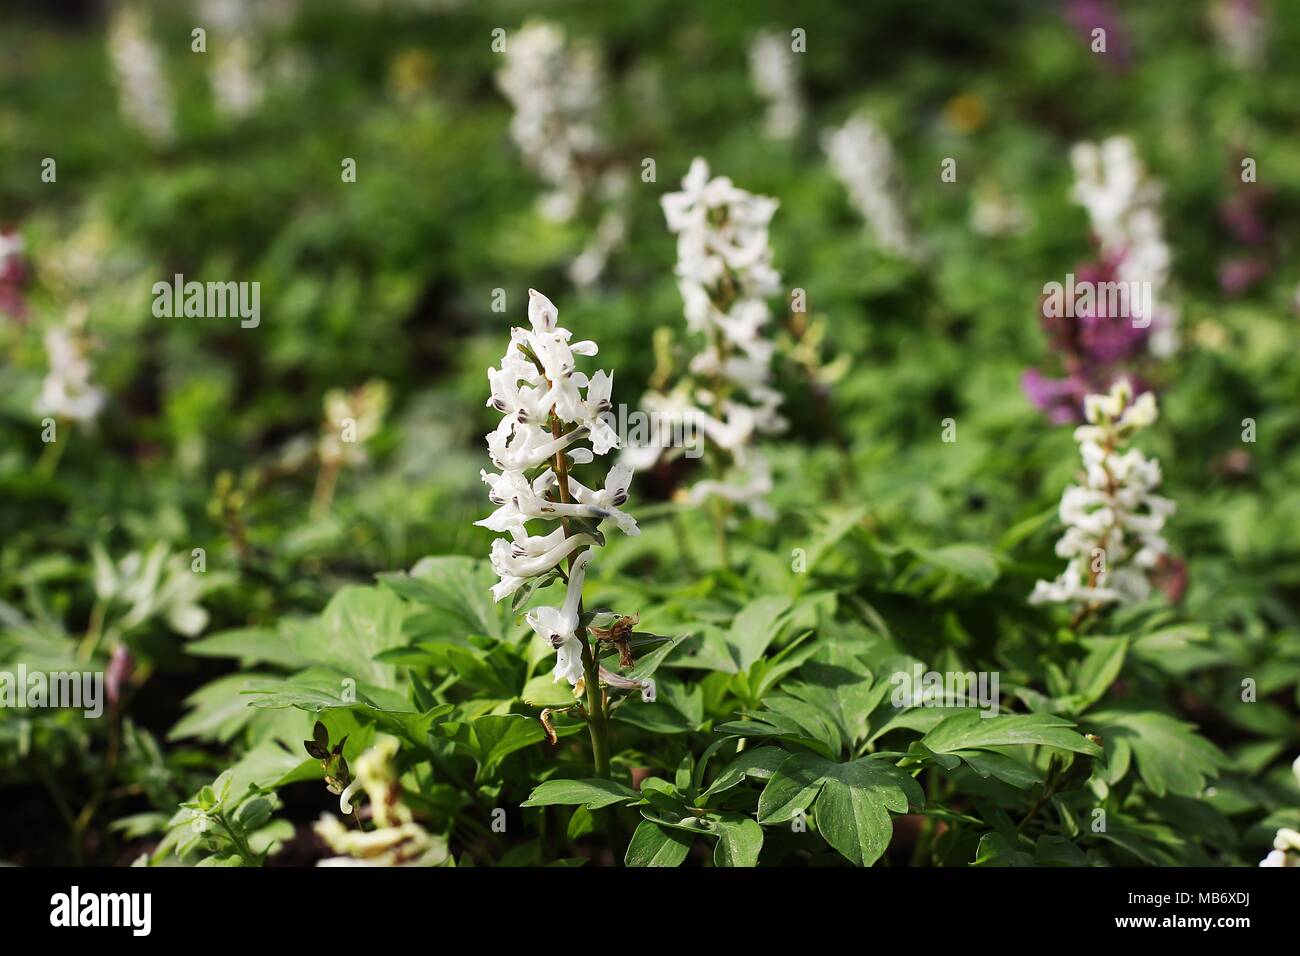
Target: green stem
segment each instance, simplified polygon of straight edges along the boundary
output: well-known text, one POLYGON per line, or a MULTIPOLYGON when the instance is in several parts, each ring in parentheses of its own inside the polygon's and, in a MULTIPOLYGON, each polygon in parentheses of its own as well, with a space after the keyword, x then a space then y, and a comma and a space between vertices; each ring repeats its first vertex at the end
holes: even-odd
POLYGON ((1054 756, 1050 763, 1048 772, 1042 787, 1042 792, 1030 809, 1017 826, 1017 833, 1023 830, 1026 825, 1052 797, 1058 784, 1058 776, 1059 766, 1054 756))
POLYGON ((41 478, 48 479, 54 475, 61 458, 71 430, 71 424, 56 420, 56 439, 47 443, 36 465, 36 472, 41 478), (57 436, 57 429, 62 426, 65 433, 61 442, 57 436))
POLYGON ((223 812, 212 815, 229 836, 237 851, 249 866, 260 866, 262 862, 260 857, 254 853, 245 839, 234 830, 226 820, 223 812))
POLYGON ((586 628, 580 628, 577 635, 582 644, 587 718, 593 753, 593 762, 597 777, 610 777, 610 768, 608 744, 608 729, 599 678, 598 661, 598 651, 588 642, 586 628))
POLYGON ((684 567, 689 575, 693 577, 697 574, 697 570, 687 534, 679 512, 675 511, 671 515, 670 522, 684 567))
POLYGON ((322 463, 318 475, 313 497, 312 509, 311 513, 313 518, 323 518, 329 512, 342 464, 331 460, 322 463))
MULTIPOLYGON (((579 627, 575 633, 581 644, 587 707, 587 721, 592 744, 593 762, 597 776, 608 777, 610 769, 609 762, 608 731, 599 679, 598 646, 593 646, 596 642, 589 642, 586 627, 579 627)), ((554 465, 561 502, 566 504, 570 501, 568 483, 568 460, 565 452, 561 450, 555 454, 554 465)), ((557 439, 562 436, 562 424, 553 413, 551 419, 552 435, 557 439)), ((569 523, 566 517, 562 522, 566 538, 571 534, 569 523)), ((571 574, 577 556, 572 554, 567 562, 571 574)), ((583 612, 583 605, 579 599, 578 610, 580 618, 583 612)))
POLYGON ((89 660, 99 645, 104 632, 105 619, 110 601, 106 599, 97 599, 92 609, 89 619, 87 629, 78 647, 77 655, 80 660, 89 660))

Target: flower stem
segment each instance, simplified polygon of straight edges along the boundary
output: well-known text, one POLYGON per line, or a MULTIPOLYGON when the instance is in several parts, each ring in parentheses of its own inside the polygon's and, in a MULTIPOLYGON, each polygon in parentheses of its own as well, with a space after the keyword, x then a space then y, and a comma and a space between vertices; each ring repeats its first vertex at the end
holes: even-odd
POLYGON ((71 427, 71 423, 65 423, 61 419, 55 424, 56 430, 61 424, 64 428, 63 442, 56 439, 46 444, 36 464, 36 471, 39 476, 46 479, 53 477, 63 453, 71 427))
POLYGON ((608 741, 608 730, 600 686, 598 664, 598 652, 588 640, 585 627, 578 630, 578 638, 582 643, 587 719, 592 746, 593 760, 596 776, 601 777, 610 777, 608 741))
POLYGON ((326 461, 321 464, 313 496, 312 513, 313 518, 322 518, 327 515, 330 509, 341 465, 333 461, 326 461))
POLYGON ((679 512, 675 511, 671 515, 670 522, 684 567, 689 575, 693 576, 697 575, 697 570, 687 534, 679 512))
MULTIPOLYGON (((592 745, 593 763, 598 777, 609 777, 609 767, 608 730, 603 705, 598 666, 598 648, 594 646, 596 642, 589 642, 586 627, 579 626, 575 634, 581 643, 585 690, 587 701, 587 720, 592 745)), ((561 503, 570 503, 568 480, 568 462, 566 452, 562 449, 555 454, 554 465, 561 503)), ((551 419, 552 435, 558 439, 562 434, 562 424, 553 413, 551 419)), ((567 518, 561 518, 566 537, 570 536, 570 526, 567 518)), ((569 556, 568 565, 571 573, 576 558, 576 554, 569 556)), ((578 611, 581 618, 583 606, 579 599, 578 611)))

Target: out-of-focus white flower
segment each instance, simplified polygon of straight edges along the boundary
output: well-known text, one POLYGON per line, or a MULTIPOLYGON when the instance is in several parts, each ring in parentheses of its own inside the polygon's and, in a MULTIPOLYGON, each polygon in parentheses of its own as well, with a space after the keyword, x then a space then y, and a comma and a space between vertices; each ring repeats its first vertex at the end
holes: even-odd
POLYGON ((1038 580, 1029 602, 1033 603, 1123 604, 1145 599, 1151 591, 1150 573, 1168 550, 1161 529, 1176 507, 1172 501, 1152 493, 1162 480, 1159 463, 1135 449, 1123 450, 1136 432, 1154 423, 1157 413, 1154 395, 1145 393, 1134 401, 1130 384, 1122 378, 1107 395, 1089 395, 1085 402, 1086 424, 1074 430, 1085 468, 1084 484, 1068 486, 1062 497, 1058 515, 1067 528, 1055 548, 1057 556, 1068 559, 1066 570, 1052 582, 1038 580))
POLYGON ((0 272, 5 268, 10 257, 22 256, 25 246, 21 233, 0 231, 0 272))
POLYGON ((734 504, 746 507, 755 517, 768 521, 776 520, 776 513, 766 499, 774 488, 767 459, 759 450, 751 448, 741 448, 735 453, 732 469, 726 473, 722 479, 706 479, 696 483, 688 492, 688 501, 699 505, 714 495, 734 504))
POLYGON ((760 97, 768 103, 764 123, 764 134, 769 138, 779 140, 792 139, 803 124, 804 110, 799 90, 799 74, 796 56, 791 48, 789 38, 773 32, 763 32, 756 36, 749 49, 749 60, 751 80, 760 97))
POLYGON ((826 131, 821 140, 832 171, 845 187, 853 205, 865 220, 877 244, 891 253, 907 258, 914 257, 918 251, 914 243, 900 202, 893 148, 887 136, 867 114, 860 112, 851 117, 842 127, 826 131))
POLYGON ((200 604, 207 592, 222 588, 234 580, 227 572, 213 571, 203 574, 194 574, 190 558, 182 553, 171 553, 166 543, 156 543, 147 552, 131 551, 115 562, 97 541, 91 546, 96 596, 103 601, 115 601, 128 607, 119 624, 126 631, 155 618, 162 618, 172 630, 189 637, 197 636, 207 625, 209 614, 200 604))
POLYGON ((526 617, 531 628, 557 651, 555 676, 576 685, 583 677, 582 642, 578 635, 582 588, 593 547, 603 543, 597 532, 569 528, 570 520, 594 525, 609 519, 630 536, 640 533, 634 519, 620 508, 626 502, 632 471, 619 463, 609 470, 603 488, 595 491, 568 474, 569 464, 585 464, 619 446, 618 436, 605 419, 611 407, 613 377, 601 369, 590 376, 577 370, 575 356, 596 356, 597 345, 589 341, 571 343, 572 332, 558 325, 558 311, 547 297, 531 289, 528 312, 531 329, 515 328, 500 367, 487 370, 491 393, 487 403, 504 415, 499 426, 486 436, 490 456, 500 473, 480 472, 496 510, 476 524, 511 536, 494 540, 489 560, 500 581, 491 590, 499 602, 532 580, 549 574, 570 558, 564 606, 533 608, 526 617), (547 533, 531 534, 528 525, 537 521, 560 522, 547 533))
POLYGON ((677 234, 678 252, 676 271, 688 328, 704 337, 703 347, 690 362, 689 375, 668 393, 651 392, 643 398, 643 408, 664 432, 650 436, 648 443, 628 449, 624 460, 634 467, 653 464, 669 445, 668 422, 678 423, 681 434, 698 436, 693 452, 710 443, 731 458, 727 475, 696 484, 689 497, 696 502, 715 496, 746 506, 758 516, 772 517, 765 498, 772 485, 765 457, 752 443, 758 434, 779 432, 786 424, 777 412, 781 397, 769 384, 773 343, 762 334, 771 317, 766 299, 779 289, 780 277, 771 264, 769 226, 778 201, 737 188, 728 177, 711 178, 707 161, 697 157, 684 178, 681 191, 663 196, 662 204, 669 229, 677 234))
POLYGON ((388 386, 383 382, 376 380, 352 390, 332 389, 325 394, 324 405, 325 415, 317 451, 322 462, 333 467, 362 465, 367 461, 366 443, 380 430, 389 402, 388 386))
POLYGON ((1013 236, 1021 234, 1029 228, 1033 221, 1032 213, 1016 198, 991 185, 987 185, 977 189, 970 212, 970 226, 977 234, 993 237, 1013 236))
POLYGON ((83 335, 71 333, 67 327, 57 326, 46 331, 44 342, 50 365, 35 406, 36 413, 83 423, 93 422, 102 410, 106 397, 104 391, 90 383, 92 369, 89 356, 89 342, 83 335))
MULTIPOLYGON (((1272 849, 1260 863, 1259 867, 1300 867, 1300 833, 1290 828, 1281 828, 1276 833, 1272 849)), ((1291 769, 1300 787, 1300 755, 1293 762, 1291 769)))
POLYGON ((209 33, 209 79, 217 112, 235 120, 251 113, 263 99, 265 86, 256 69, 257 51, 257 37, 265 19, 261 6, 241 0, 203 0, 199 14, 209 33))
POLYGON ((595 123, 600 103, 600 69, 596 52, 587 45, 567 42, 563 29, 548 22, 532 22, 507 36, 504 67, 497 72, 497 83, 515 109, 510 131, 525 160, 553 190, 542 202, 543 213, 556 220, 564 221, 573 215, 586 192, 594 185, 590 158, 602 145, 595 123))
POLYGON ((1150 348, 1153 355, 1165 358, 1177 348, 1177 310, 1166 300, 1165 291, 1170 276, 1171 252, 1163 237, 1163 227, 1158 207, 1162 192, 1160 184, 1149 176, 1131 139, 1117 135, 1098 143, 1079 142, 1070 151, 1076 179, 1071 195, 1087 212, 1103 253, 1116 260, 1116 278, 1121 281, 1150 283, 1153 315, 1146 318, 1151 322, 1150 348))
POLYGON ((174 139, 174 110, 171 91, 163 69, 160 50, 150 35, 150 20, 143 8, 127 3, 116 7, 110 19, 107 36, 108 48, 118 88, 120 110, 124 118, 154 143, 165 145, 174 139))
POLYGON ((1273 848, 1258 866, 1267 868, 1280 867, 1290 868, 1295 867, 1300 867, 1300 832, 1289 828, 1280 828, 1274 838, 1273 848))
POLYGON ((1209 11, 1209 20, 1217 41, 1233 64, 1239 68, 1245 69, 1257 66, 1262 61, 1267 33, 1268 17, 1259 0, 1214 0, 1209 11))
POLYGON ((219 112, 229 117, 240 118, 252 112, 261 101, 265 89, 255 69, 255 58, 252 41, 243 36, 235 36, 230 38, 213 52, 210 77, 215 103, 219 112))
POLYGON ((568 41, 562 28, 552 23, 534 21, 506 37, 505 64, 496 74, 497 84, 514 108, 510 131, 526 163, 551 188, 537 201, 541 215, 559 223, 573 219, 594 197, 605 207, 590 239, 568 268, 568 277, 579 289, 593 285, 601 276, 612 253, 624 240, 627 222, 628 181, 626 169, 606 163, 603 141, 598 131, 602 77, 597 51, 588 43, 568 41))
POLYGON ((429 833, 415 821, 410 809, 403 800, 393 761, 399 748, 395 738, 381 737, 373 746, 362 753, 356 762, 356 778, 341 798, 341 804, 358 789, 364 790, 368 798, 374 829, 365 831, 351 829, 336 818, 324 814, 313 829, 338 856, 319 861, 318 866, 423 867, 445 864, 450 860, 445 837, 429 833))

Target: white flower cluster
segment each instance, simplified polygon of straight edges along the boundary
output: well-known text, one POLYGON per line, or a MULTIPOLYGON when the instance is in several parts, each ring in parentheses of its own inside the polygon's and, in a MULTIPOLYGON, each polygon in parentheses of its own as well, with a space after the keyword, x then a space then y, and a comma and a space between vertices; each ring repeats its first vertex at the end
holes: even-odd
POLYGON ((972 230, 981 236, 1000 237, 1022 235, 1033 223, 1033 215, 1016 196, 1006 193, 994 184, 986 183, 977 188, 971 207, 969 219, 972 230))
POLYGON ((327 464, 353 466, 363 464, 367 461, 366 443, 379 431, 388 407, 389 395, 385 382, 374 380, 354 390, 330 389, 324 399, 325 416, 318 445, 318 454, 322 462, 327 464))
POLYGON ((1089 395, 1085 401, 1086 424, 1074 430, 1085 468, 1085 483, 1068 487, 1062 497, 1058 513, 1067 530, 1056 546, 1056 554, 1070 562, 1055 582, 1037 581, 1030 603, 1129 603, 1147 598, 1151 589, 1148 575, 1168 549, 1161 530, 1175 508, 1174 502, 1153 493, 1162 480, 1159 463, 1135 449, 1121 450, 1137 431, 1154 423, 1157 413, 1155 398, 1149 391, 1134 400, 1128 380, 1120 379, 1107 395, 1089 395))
POLYGON ((104 391, 90 382, 92 372, 88 343, 84 336, 70 332, 67 327, 58 326, 47 330, 44 340, 50 367, 35 405, 36 414, 85 423, 92 422, 102 410, 106 397, 104 391))
MULTIPOLYGON (((676 274, 689 330, 704 336, 705 346, 688 365, 694 381, 683 381, 669 394, 647 394, 642 404, 659 422, 680 421, 684 433, 702 436, 731 457, 732 471, 719 479, 698 482, 688 493, 695 504, 714 495, 748 507, 753 514, 769 520, 775 516, 765 498, 773 486, 766 457, 753 445, 757 434, 778 432, 786 426, 778 411, 781 395, 769 385, 773 343, 762 335, 771 315, 766 299, 779 290, 780 277, 771 264, 769 225, 778 201, 737 188, 728 177, 711 178, 707 161, 697 157, 684 178, 681 191, 663 196, 662 203, 669 229, 678 234, 676 274)), ((662 441, 629 450, 628 460, 637 468, 654 462, 663 452, 662 441)))
POLYGON ((764 123, 764 135, 773 140, 789 140, 796 135, 803 124, 804 109, 799 90, 799 76, 796 56, 791 47, 789 38, 773 32, 762 32, 755 38, 749 49, 749 63, 752 83, 759 96, 768 103, 764 123))
MULTIPOLYGON (((1279 828, 1275 836, 1272 849, 1260 863, 1259 867, 1274 868, 1300 868, 1300 833, 1293 828, 1279 828)), ((1297 757, 1292 766, 1292 771, 1300 785, 1300 757, 1297 757)))
POLYGON ((595 125, 600 99, 600 72, 597 54, 590 46, 568 43, 561 27, 545 22, 533 22, 507 37, 504 67, 497 74, 497 84, 516 110, 509 129, 524 158, 553 190, 540 204, 544 215, 562 222, 573 216, 587 191, 594 186, 590 157, 602 144, 595 125))
POLYGON ((1162 194, 1161 186, 1148 175, 1132 139, 1117 135, 1097 144, 1086 142, 1076 144, 1070 152, 1076 178, 1071 195, 1087 212, 1103 253, 1117 259, 1116 276, 1119 281, 1150 283, 1153 315, 1145 318, 1151 325, 1150 348, 1153 355, 1165 357, 1177 348, 1176 313, 1165 300, 1165 288, 1170 277, 1171 251, 1164 239, 1162 221, 1157 206, 1162 194))
POLYGON ((149 34, 150 21, 142 9, 123 4, 114 11, 108 27, 107 42, 119 92, 119 107, 125 119, 156 144, 167 144, 174 138, 174 113, 171 92, 163 70, 161 53, 149 34))
POLYGON ((877 244, 891 253, 910 258, 917 253, 899 198, 893 148, 887 136, 866 113, 856 113, 842 127, 826 131, 822 138, 822 145, 834 174, 846 188, 853 205, 865 220, 877 244))
POLYGON ((544 577, 570 558, 564 606, 534 608, 526 614, 529 625, 558 652, 554 675, 576 685, 583 676, 582 643, 577 635, 585 570, 594 546, 604 543, 596 526, 608 518, 629 536, 640 533, 634 519, 619 508, 626 502, 633 471, 624 463, 615 464, 609 471, 602 489, 590 489, 568 474, 570 464, 585 464, 619 446, 619 438, 604 417, 611 407, 612 376, 602 370, 589 376, 577 370, 575 357, 597 355, 597 345, 589 340, 570 344, 571 331, 558 326, 558 310, 545 295, 530 289, 528 311, 531 329, 515 328, 500 367, 487 370, 492 393, 487 403, 504 415, 499 426, 486 436, 490 456, 499 473, 480 472, 497 510, 476 524, 511 536, 494 540, 489 559, 500 580, 491 590, 496 601, 505 599, 530 580, 544 577), (530 535, 527 523, 536 520, 560 522, 550 533, 530 535), (581 522, 581 531, 569 526, 581 522))

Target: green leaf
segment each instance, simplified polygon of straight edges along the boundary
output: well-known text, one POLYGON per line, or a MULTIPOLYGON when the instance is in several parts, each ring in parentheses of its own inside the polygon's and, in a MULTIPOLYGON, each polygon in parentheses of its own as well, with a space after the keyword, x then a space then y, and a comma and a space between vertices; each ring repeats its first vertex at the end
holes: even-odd
POLYGON ((346 711, 418 746, 425 746, 429 728, 449 715, 455 708, 450 704, 442 704, 422 713, 413 710, 404 694, 382 688, 359 684, 355 689, 355 699, 344 699, 338 679, 326 671, 308 671, 284 681, 255 681, 248 684, 244 693, 254 708, 296 708, 313 714, 346 711))
POLYGON ((529 706, 542 708, 571 707, 576 700, 572 686, 565 681, 556 682, 552 673, 548 672, 531 678, 525 685, 519 696, 529 706))
POLYGON ((554 805, 580 805, 592 810, 618 803, 641 800, 641 793, 615 781, 600 779, 554 779, 546 781, 535 787, 527 800, 522 803, 520 807, 532 807, 554 805))
POLYGON ((950 575, 969 582, 979 589, 986 590, 994 584, 1000 575, 1000 561, 997 553, 979 545, 958 543, 934 549, 913 549, 920 560, 950 575))
POLYGON ((376 660, 412 669, 426 668, 455 676, 458 683, 474 691, 475 695, 509 699, 515 696, 523 679, 525 667, 523 659, 513 646, 501 643, 486 649, 467 644, 450 641, 423 641, 413 646, 402 646, 380 653, 376 660))
POLYGON ((643 820, 636 829, 626 851, 625 862, 626 866, 651 867, 677 867, 686 857, 695 839, 693 835, 680 829, 662 826, 649 820, 643 820))
POLYGON ((711 795, 723 792, 736 786, 748 777, 767 781, 790 754, 778 747, 758 747, 742 751, 732 761, 703 793, 701 796, 706 798, 711 795))
POLYGON ((790 820, 799 812, 813 806, 819 831, 829 844, 850 861, 861 866, 871 865, 884 853, 892 835, 890 812, 906 813, 910 804, 923 806, 924 798, 919 786, 910 775, 885 761, 868 757, 845 763, 837 763, 812 754, 794 754, 781 764, 760 795, 758 817, 759 823, 776 823, 790 820))
POLYGON ((803 664, 799 675, 807 681, 783 686, 790 694, 818 707, 833 720, 846 740, 851 743, 861 742, 867 735, 870 714, 890 691, 890 683, 883 681, 873 684, 871 674, 845 647, 822 649, 818 657, 803 664))
POLYGON ((922 738, 922 743, 937 753, 953 753, 957 751, 1013 745, 1038 745, 1100 757, 1102 751, 1098 746, 1069 728, 1075 725, 1067 719, 1042 713, 985 717, 976 712, 964 711, 948 717, 933 728, 922 738))
POLYGON ((391 592, 375 587, 348 586, 337 592, 315 622, 298 630, 293 639, 294 650, 311 660, 334 669, 345 676, 383 688, 396 688, 396 668, 373 659, 381 652, 405 644, 401 623, 407 611, 400 598, 391 592))
POLYGON ((784 624, 784 616, 791 606, 791 598, 783 596, 765 596, 754 599, 736 614, 725 640, 731 650, 738 669, 742 671, 746 670, 763 655, 784 624))
POLYGON ((263 826, 270 818, 274 805, 271 800, 263 796, 256 796, 242 803, 235 815, 235 819, 245 831, 254 831, 263 826))
POLYGON ((670 652, 693 635, 688 633, 680 634, 670 638, 664 638, 654 635, 637 632, 632 635, 631 645, 637 658, 634 664, 622 675, 631 679, 640 680, 651 677, 656 671, 670 652), (638 649, 638 639, 648 639, 661 641, 649 652, 641 654, 638 649))
POLYGON ((1075 691, 1083 697, 1086 706, 1100 699, 1121 672, 1128 645, 1127 639, 1122 637, 1098 637, 1083 640, 1084 645, 1090 648, 1089 654, 1080 664, 1074 678, 1075 691))
POLYGON ((201 657, 229 657, 239 659, 243 665, 248 666, 264 663, 281 666, 290 669, 299 669, 309 665, 310 661, 294 649, 289 635, 269 628, 241 628, 219 632, 206 637, 188 642, 185 647, 186 653, 201 657))
POLYGON ((1135 757, 1142 782, 1158 797, 1170 793, 1191 797, 1201 797, 1208 779, 1217 776, 1220 767, 1228 766, 1228 759, 1216 746, 1196 733, 1193 725, 1159 712, 1115 711, 1090 714, 1089 721, 1095 724, 1106 741, 1108 752, 1114 747, 1129 747, 1135 757))
POLYGON ((383 574, 378 577, 384 585, 421 607, 421 627, 436 636, 464 637, 477 634, 501 640, 505 635, 506 612, 492 600, 490 590, 496 579, 487 562, 459 556, 424 557, 408 573, 383 574))
POLYGON ((480 774, 490 775, 509 754, 544 740, 545 734, 540 721, 520 715, 484 715, 471 722, 476 743, 476 755, 480 774))
POLYGON ((999 833, 988 833, 981 838, 977 850, 976 857, 972 865, 987 867, 1034 867, 1036 864, 1033 856, 1019 848, 1006 837, 999 833))
POLYGON ((971 750, 955 752, 973 771, 983 778, 992 777, 1019 789, 1027 789, 1041 782, 1043 778, 1032 768, 1006 755, 993 751, 986 750, 982 751, 971 750))
POLYGON ((238 673, 219 678, 191 693, 185 700, 185 705, 192 709, 166 734, 169 741, 190 737, 224 743, 235 738, 256 714, 247 695, 242 692, 253 682, 271 675, 255 673, 238 673))
POLYGON ((738 814, 732 815, 728 814, 718 821, 718 838, 713 857, 715 866, 724 867, 753 867, 757 865, 764 838, 762 827, 750 817, 738 814))
POLYGON ((892 836, 892 823, 888 811, 907 813, 910 793, 913 804, 920 806, 924 801, 919 788, 909 775, 882 761, 868 758, 836 767, 826 780, 814 808, 818 829, 827 842, 849 860, 859 866, 870 866, 884 853, 892 836))
POLYGON ((1086 856, 1075 844, 1062 837, 1043 835, 1036 840, 1034 859, 1037 866, 1051 866, 1074 867, 1089 865, 1086 856))

